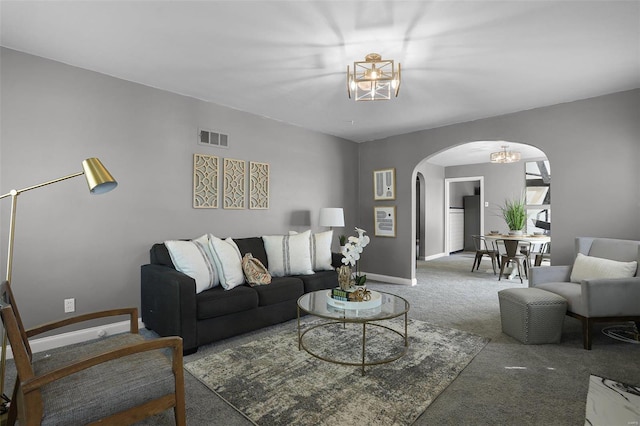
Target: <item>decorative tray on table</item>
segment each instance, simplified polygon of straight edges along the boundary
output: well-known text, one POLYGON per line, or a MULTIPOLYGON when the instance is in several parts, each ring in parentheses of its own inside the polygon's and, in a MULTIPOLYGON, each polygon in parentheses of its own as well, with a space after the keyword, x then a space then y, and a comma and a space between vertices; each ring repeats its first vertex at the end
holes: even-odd
POLYGON ((333 293, 338 289, 328 290, 327 295, 327 303, 331 306, 338 308, 345 309, 369 309, 381 306, 382 299, 381 294, 378 292, 370 290, 370 300, 357 301, 343 300, 349 297, 343 297, 337 296, 333 293), (335 297, 340 297, 339 299, 335 297))

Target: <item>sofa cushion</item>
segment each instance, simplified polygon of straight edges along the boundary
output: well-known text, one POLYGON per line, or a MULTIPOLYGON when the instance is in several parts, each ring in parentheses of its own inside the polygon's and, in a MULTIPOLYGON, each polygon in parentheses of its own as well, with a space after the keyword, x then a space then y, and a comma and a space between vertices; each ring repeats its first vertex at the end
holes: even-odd
POLYGON ((208 236, 205 235, 197 239, 190 241, 165 241, 165 245, 168 249, 172 262, 175 265, 175 269, 187 275, 195 280, 196 286, 196 294, 219 284, 219 280, 213 258, 209 248, 208 236))
MULTIPOLYGON (((333 239, 333 230, 323 232, 310 235, 310 253, 312 268, 313 271, 322 271, 335 269, 332 265, 332 254, 331 247, 333 239)), ((294 231, 289 231, 289 235, 298 235, 298 232, 294 231)))
POLYGON ((332 261, 332 254, 331 247, 333 239, 333 231, 331 230, 326 232, 316 233, 311 236, 311 253, 312 267, 314 271, 328 271, 333 270, 332 261))
POLYGON ((258 307, 258 296, 254 289, 244 285, 241 285, 226 291, 221 287, 216 287, 196 295, 197 319, 200 320, 217 317, 239 312, 250 310, 258 307))
POLYGON ((304 294, 304 284, 299 278, 291 277, 273 277, 270 285, 253 287, 252 289, 258 294, 258 300, 259 306, 264 306, 276 304, 285 301, 296 300, 304 294))
POLYGON ((220 281, 220 283, 224 289, 229 290, 244 283, 244 274, 241 263, 241 255, 234 241, 230 238, 223 240, 212 235, 209 238, 211 250, 220 281))
POLYGON ((273 277, 277 277, 293 275, 308 275, 313 274, 311 263, 310 248, 310 231, 306 231, 302 233, 294 235, 285 235, 263 236, 264 245, 268 260, 268 268, 270 273, 273 277))
POLYGON ((244 238, 234 239, 234 243, 235 242, 243 258, 247 253, 251 253, 253 257, 258 259, 264 266, 268 268, 268 261, 267 254, 265 250, 264 243, 261 237, 251 237, 249 238, 244 238))
POLYGON ((588 279, 611 278, 625 278, 632 277, 636 274, 637 266, 637 261, 623 262, 602 258, 591 256, 586 256, 582 253, 578 253, 574 262, 571 274, 570 281, 575 283, 579 283, 583 280, 588 279))
POLYGON ((312 275, 300 275, 296 277, 303 281, 304 285, 304 289, 305 293, 311 292, 319 290, 328 289, 338 287, 338 280, 337 278, 338 274, 335 270, 329 271, 319 271, 312 275))

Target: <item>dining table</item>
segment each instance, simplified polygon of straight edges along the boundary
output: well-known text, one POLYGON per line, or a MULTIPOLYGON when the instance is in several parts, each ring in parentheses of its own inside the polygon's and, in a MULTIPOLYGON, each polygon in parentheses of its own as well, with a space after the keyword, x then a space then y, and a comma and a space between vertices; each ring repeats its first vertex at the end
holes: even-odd
MULTIPOLYGON (((532 248, 529 255, 533 255, 542 252, 546 244, 551 242, 551 236, 544 234, 524 234, 520 235, 495 233, 488 233, 483 236, 486 240, 494 242, 500 240, 511 240, 520 241, 532 244, 532 248)), ((509 275, 509 279, 513 278, 514 272, 514 271, 509 275)))
POLYGON ((517 235, 511 234, 491 233, 487 233, 484 237, 488 240, 497 240, 501 239, 510 240, 516 240, 520 241, 529 242, 533 244, 543 244, 551 242, 551 237, 548 235, 527 234, 517 235))

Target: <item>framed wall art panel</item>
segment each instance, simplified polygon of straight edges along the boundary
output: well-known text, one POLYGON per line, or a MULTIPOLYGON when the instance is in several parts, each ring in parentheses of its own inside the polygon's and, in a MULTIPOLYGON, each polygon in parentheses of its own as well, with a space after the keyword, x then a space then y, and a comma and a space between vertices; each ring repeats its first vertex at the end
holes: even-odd
POLYGON ((269 164, 257 162, 249 162, 249 209, 269 209, 269 164))
POLYGON ((193 173, 193 208, 218 208, 219 190, 218 182, 219 172, 219 158, 215 156, 200 154, 194 154, 193 173))
POLYGON ((245 198, 246 162, 243 160, 224 158, 223 185, 224 192, 223 201, 224 199, 223 208, 226 209, 244 209, 246 205, 245 198))
POLYGON ((375 228, 374 235, 381 237, 396 237, 396 206, 378 206, 374 208, 374 224, 375 228))
POLYGON ((391 168, 389 169, 376 170, 373 172, 374 186, 374 200, 395 200, 396 196, 395 183, 395 168, 391 168))

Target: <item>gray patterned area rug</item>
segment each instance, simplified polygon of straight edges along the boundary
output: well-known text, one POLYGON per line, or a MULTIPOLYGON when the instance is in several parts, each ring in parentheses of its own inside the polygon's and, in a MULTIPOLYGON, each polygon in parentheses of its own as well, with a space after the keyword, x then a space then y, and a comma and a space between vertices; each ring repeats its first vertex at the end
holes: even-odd
MULTIPOLYGON (((359 367, 329 363, 313 357, 303 350, 298 351, 296 321, 276 327, 274 333, 235 348, 225 350, 186 364, 184 368, 256 425, 410 425, 458 375, 490 339, 456 330, 437 327, 418 320, 409 320, 409 347, 405 356, 393 362, 367 367, 363 377, 359 367)), ((346 361, 358 361, 362 342, 362 325, 348 324, 315 328, 305 335, 305 345, 317 353, 346 361)), ((402 350, 404 340, 400 336, 378 327, 367 326, 367 362, 384 359, 402 350)), ((398 331, 403 331, 405 322, 393 320, 385 323, 398 331)), ((318 321, 303 325, 308 327, 318 321)))

